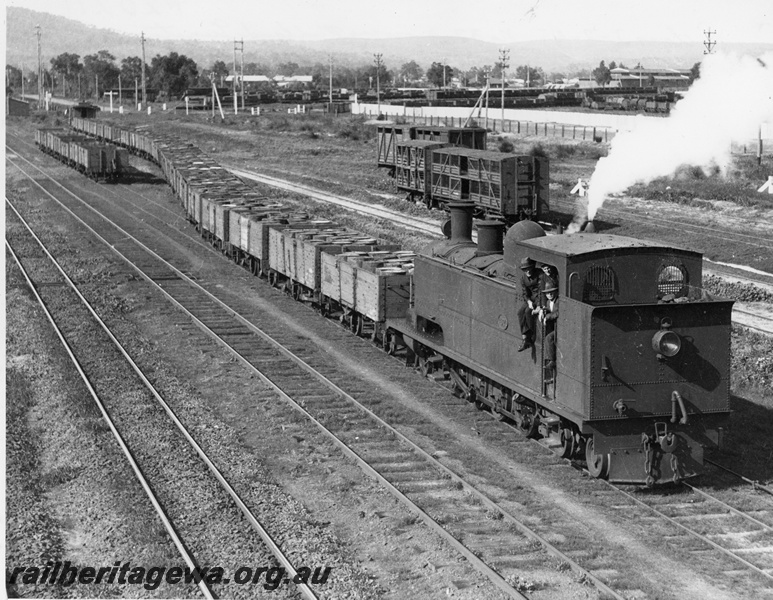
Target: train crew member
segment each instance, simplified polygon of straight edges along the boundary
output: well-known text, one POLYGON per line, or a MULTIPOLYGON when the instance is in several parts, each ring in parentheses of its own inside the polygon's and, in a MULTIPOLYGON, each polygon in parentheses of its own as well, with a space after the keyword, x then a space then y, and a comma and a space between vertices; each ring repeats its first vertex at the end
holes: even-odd
MULTIPOLYGON (((547 264, 542 264, 541 267, 542 273, 541 275, 540 290, 543 291, 547 288, 552 286, 558 288, 558 276, 557 269, 551 265, 547 264)), ((540 298, 541 302, 545 298, 540 298)))
POLYGON ((541 323, 542 321, 546 334, 544 340, 545 364, 545 377, 547 382, 551 382, 554 378, 555 371, 556 351, 556 324, 559 314, 558 289, 556 285, 550 285, 541 291, 546 296, 542 305, 538 310, 541 323))
POLYGON ((539 302, 540 274, 536 267, 535 261, 528 257, 521 260, 522 277, 521 275, 522 303, 517 312, 517 314, 520 325, 522 337, 522 343, 517 352, 521 352, 533 346, 533 316, 539 302))

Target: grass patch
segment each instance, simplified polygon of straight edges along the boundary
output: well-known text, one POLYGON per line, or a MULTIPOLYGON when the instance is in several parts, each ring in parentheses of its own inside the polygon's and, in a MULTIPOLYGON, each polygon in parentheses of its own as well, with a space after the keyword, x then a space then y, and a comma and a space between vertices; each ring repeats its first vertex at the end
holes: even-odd
POLYGON ((766 195, 757 193, 758 187, 768 178, 771 165, 757 165, 755 159, 748 157, 736 157, 725 175, 716 167, 706 169, 696 166, 684 166, 678 169, 673 176, 657 178, 646 184, 639 183, 629 188, 628 194, 650 200, 670 202, 703 208, 716 208, 710 203, 715 201, 732 203, 745 208, 773 208, 773 203, 766 195))

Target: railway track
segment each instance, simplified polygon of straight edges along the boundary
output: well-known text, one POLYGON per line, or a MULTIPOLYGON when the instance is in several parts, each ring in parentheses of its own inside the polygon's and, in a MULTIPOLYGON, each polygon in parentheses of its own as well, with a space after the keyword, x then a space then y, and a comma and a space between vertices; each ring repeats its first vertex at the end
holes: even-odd
MULTIPOLYGON (((632 494, 618 486, 612 486, 628 500, 639 507, 645 507, 661 521, 668 523, 670 531, 663 536, 664 543, 682 553, 690 553, 700 556, 700 560, 714 560, 719 570, 724 573, 737 574, 739 569, 756 574, 769 587, 773 587, 773 506, 764 496, 746 500, 749 508, 740 509, 700 488, 683 482, 684 492, 667 495, 632 494)), ((630 510, 630 505, 615 505, 615 509, 623 511, 630 510)))
MULTIPOLYGON (((255 548, 259 539, 264 547, 262 559, 282 565, 289 577, 295 578, 297 573, 291 562, 165 400, 148 376, 132 358, 129 350, 112 331, 10 201, 6 198, 6 218, 24 228, 6 235, 6 248, 17 268, 40 304, 139 481, 190 572, 208 565, 224 566, 234 574, 241 565, 254 564, 255 554, 245 554, 242 548, 255 548), (191 519, 197 512, 193 507, 200 502, 205 506, 216 502, 218 509, 210 514, 211 524, 191 519), (237 525, 228 535, 222 524, 237 525), (220 539, 218 547, 213 547, 212 539, 220 539), (150 483, 145 473, 156 475, 150 483), (223 501, 226 496, 231 500, 227 507, 223 501)), ((205 598, 214 598, 227 588, 200 580, 196 585, 205 598)), ((301 597, 314 599, 318 597, 306 583, 299 583, 296 588, 301 597)))
MULTIPOLYGON (((703 488, 685 481, 671 489, 664 488, 656 492, 622 486, 602 480, 595 480, 628 503, 609 501, 612 509, 633 522, 641 518, 661 527, 663 543, 673 551, 692 554, 697 562, 712 560, 718 572, 732 576, 738 575, 756 577, 766 585, 773 597, 773 503, 769 496, 773 496, 773 489, 707 460, 706 462, 729 475, 734 480, 741 480, 751 485, 750 493, 737 492, 732 484, 715 477, 711 480, 720 488, 726 486, 736 496, 729 502, 703 488), (642 517, 640 508, 652 513, 652 517, 642 517)), ((590 476, 585 466, 570 459, 561 460, 590 476)), ((556 451, 541 440, 528 440, 534 444, 551 452, 556 451)), ((502 419, 488 412, 493 422, 498 423, 502 419)), ((509 428, 522 435, 515 425, 507 424, 509 428)), ((449 385, 443 385, 450 393, 452 389, 449 385)))
MULTIPOLYGON (((345 438, 348 433, 356 438, 360 438, 367 437, 372 435, 372 428, 367 428, 363 430, 355 429, 355 422, 359 420, 352 417, 348 411, 335 414, 330 418, 334 421, 342 421, 346 424, 341 437, 345 438)), ((397 475, 395 487, 399 487, 400 479, 402 477, 409 483, 416 481, 411 474, 411 470, 403 471, 396 471, 397 475), (402 475, 398 474, 403 473, 402 475)), ((400 469, 409 469, 411 465, 411 461, 397 461, 408 464, 399 465, 400 469)), ((486 517, 492 521, 499 521, 504 520, 504 517, 493 517, 495 518, 486 517)), ((319 399, 323 405, 328 398, 322 395, 319 399)), ((394 461, 387 462, 386 472, 389 474, 389 465, 393 465, 394 461)), ((495 508, 491 508, 489 515, 495 514, 495 508)), ((440 476, 440 485, 447 478, 440 476)), ((309 407, 314 403, 314 398, 312 398, 309 407)), ((457 484, 452 479, 452 487, 457 484)), ((297 351, 302 352, 302 348, 300 346, 297 351)), ((485 536, 490 535, 486 532, 485 536)), ((372 442, 376 444, 379 442, 372 442)), ((420 481, 423 479, 417 479, 420 481)))
MULTIPOLYGON (((526 597, 519 591, 524 577, 537 565, 541 568, 547 557, 553 557, 571 568, 563 585, 574 589, 578 579, 590 583, 609 598, 624 598, 603 581, 500 504, 454 473, 379 417, 323 373, 330 366, 315 364, 315 358, 308 355, 308 342, 278 326, 272 315, 259 316, 247 306, 224 302, 134 238, 129 232, 112 224, 98 222, 89 214, 90 229, 159 290, 196 325, 232 352, 242 363, 332 441, 367 473, 376 479, 423 522, 504 593, 508 597, 526 597)), ((84 205, 67 201, 68 211, 85 224, 76 214, 96 212, 84 205)))

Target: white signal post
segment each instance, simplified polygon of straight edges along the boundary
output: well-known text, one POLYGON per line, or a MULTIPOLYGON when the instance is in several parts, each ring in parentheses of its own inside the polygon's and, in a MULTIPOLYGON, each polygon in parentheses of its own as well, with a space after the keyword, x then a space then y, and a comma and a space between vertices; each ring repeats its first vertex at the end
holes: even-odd
POLYGON ((588 187, 588 183, 579 177, 578 182, 572 190, 571 190, 570 194, 577 194, 581 197, 585 197, 587 195, 588 187))
POLYGON ((769 195, 770 194, 773 195, 773 176, 769 176, 767 182, 762 185, 757 191, 760 193, 767 191, 769 195))

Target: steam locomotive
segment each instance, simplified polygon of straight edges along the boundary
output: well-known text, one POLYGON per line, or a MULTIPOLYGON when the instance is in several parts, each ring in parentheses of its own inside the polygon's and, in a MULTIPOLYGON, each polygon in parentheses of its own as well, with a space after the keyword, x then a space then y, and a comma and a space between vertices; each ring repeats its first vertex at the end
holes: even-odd
POLYGON ((406 317, 387 322, 387 335, 396 336, 414 354, 424 373, 439 368, 447 372, 458 392, 476 404, 488 406, 495 415, 510 418, 529 435, 544 437, 564 458, 584 454, 591 475, 622 483, 647 484, 684 479, 701 473, 704 449, 718 446, 729 419, 730 334, 732 301, 714 300, 702 291, 702 263, 700 253, 622 236, 588 233, 546 236, 542 228, 529 220, 513 225, 502 240, 502 223, 478 223, 478 245, 470 240, 473 207, 466 203, 451 204, 452 238, 430 245, 414 259, 413 294, 406 317), (520 292, 520 266, 524 258, 556 268, 560 309, 555 338, 555 365, 547 368, 545 326, 537 320, 535 342, 529 352, 519 352, 520 333, 517 316, 520 292))
MULTIPOLYGON (((506 232, 502 221, 479 221, 477 245, 471 239, 475 206, 472 202, 450 202, 451 222, 446 239, 433 243, 415 255, 327 221, 314 220, 270 201, 245 194, 246 186, 193 146, 135 131, 123 139, 133 140, 132 150, 158 162, 192 222, 214 246, 298 299, 347 324, 355 334, 368 336, 391 354, 401 353, 424 374, 450 381, 458 395, 501 418, 509 418, 529 436, 542 437, 564 458, 585 457, 590 475, 618 482, 651 485, 693 477, 702 471, 704 449, 718 446, 729 421, 729 390, 731 302, 712 299, 701 290, 702 266, 700 253, 633 238, 585 232, 550 236, 534 221, 520 220, 506 232), (547 366, 548 340, 544 326, 538 319, 530 352, 520 352, 521 267, 524 261, 554 267, 560 310, 554 332, 554 364, 547 366)), ((72 126, 83 131, 94 130, 93 122, 73 118, 72 126)))

